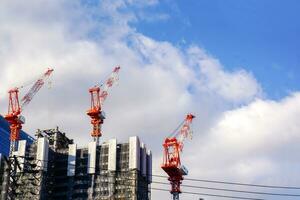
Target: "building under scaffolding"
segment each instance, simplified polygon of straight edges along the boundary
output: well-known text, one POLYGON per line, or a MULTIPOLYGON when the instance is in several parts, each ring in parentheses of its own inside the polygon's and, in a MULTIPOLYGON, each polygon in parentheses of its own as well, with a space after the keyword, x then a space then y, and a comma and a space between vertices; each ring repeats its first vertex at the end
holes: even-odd
POLYGON ((87 148, 79 148, 57 128, 57 129, 46 130, 37 132, 37 140, 32 144, 26 144, 26 141, 20 141, 18 151, 14 153, 15 157, 10 159, 8 163, 8 167, 3 167, 5 161, 0 168, 0 178, 5 179, 3 182, 2 199, 73 199, 126 200, 149 200, 152 169, 152 160, 151 151, 147 150, 145 145, 139 141, 138 137, 130 137, 127 143, 118 144, 116 139, 111 140, 98 146, 93 142, 89 143, 87 148), (13 180, 8 181, 6 177, 13 176, 13 180), (4 173, 1 176, 1 168, 4 173))
POLYGON ((3 156, 0 154, 0 199, 3 199, 1 198, 2 194, 1 196, 3 190, 4 184, 3 186, 4 180, 3 182, 4 178, 4 170, 5 172, 4 168, 5 168, 4 164, 5 164, 3 156))
POLYGON ((131 137, 128 143, 120 144, 114 139, 97 147, 95 142, 90 143, 87 149, 78 149, 76 153, 76 166, 75 170, 70 168, 71 175, 75 178, 74 184, 73 199, 87 198, 90 199, 128 199, 133 200, 140 199, 146 200, 150 199, 150 190, 149 185, 151 182, 151 165, 152 163, 151 152, 147 150, 144 144, 140 144, 138 137, 131 137))

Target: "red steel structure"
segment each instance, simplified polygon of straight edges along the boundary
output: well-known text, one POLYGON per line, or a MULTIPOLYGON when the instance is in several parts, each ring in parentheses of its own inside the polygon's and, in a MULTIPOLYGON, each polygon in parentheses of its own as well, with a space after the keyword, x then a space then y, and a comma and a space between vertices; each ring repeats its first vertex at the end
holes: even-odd
POLYGON ((21 99, 21 103, 20 104, 19 97, 19 89, 23 87, 18 88, 14 88, 8 91, 9 95, 9 100, 8 113, 9 114, 5 115, 5 119, 9 122, 10 126, 10 155, 12 155, 12 152, 16 150, 17 142, 19 139, 20 131, 22 128, 22 124, 26 123, 25 122, 25 119, 21 114, 24 109, 31 101, 35 95, 41 88, 44 84, 45 82, 50 76, 53 71, 53 69, 47 69, 47 70, 34 84, 30 89, 26 95, 21 99))
POLYGON ((188 174, 188 172, 186 168, 182 165, 181 166, 180 155, 181 151, 182 153, 183 148, 183 144, 185 139, 192 136, 191 127, 190 127, 193 119, 195 116, 191 114, 187 114, 186 118, 185 119, 180 125, 170 136, 166 138, 163 145, 164 151, 164 156, 163 160, 162 169, 168 174, 170 183, 171 185, 171 191, 170 191, 173 196, 173 200, 179 200, 179 194, 181 193, 180 186, 182 182, 183 178, 183 176, 188 174))
POLYGON ((120 68, 118 65, 117 67, 115 67, 113 71, 109 77, 104 84, 102 88, 100 86, 96 86, 89 89, 89 90, 91 97, 91 106, 89 110, 88 109, 87 114, 91 119, 91 123, 93 127, 93 130, 91 131, 91 135, 97 143, 98 145, 99 141, 99 137, 100 138, 102 134, 101 129, 101 125, 102 125, 105 118, 104 112, 102 110, 103 103, 106 99, 108 95, 108 91, 114 84, 114 83, 118 81, 118 75, 120 68))

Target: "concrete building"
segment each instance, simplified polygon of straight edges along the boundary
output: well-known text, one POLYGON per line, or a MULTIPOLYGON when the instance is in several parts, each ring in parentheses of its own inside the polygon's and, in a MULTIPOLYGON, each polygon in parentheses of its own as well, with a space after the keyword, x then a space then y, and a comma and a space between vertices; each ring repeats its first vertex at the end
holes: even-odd
MULTIPOLYGON (((112 139, 101 145, 97 146, 95 142, 90 142, 86 148, 79 148, 63 133, 56 129, 46 130, 37 132, 37 140, 33 143, 28 145, 26 141, 21 141, 18 150, 15 154, 17 158, 16 160, 19 165, 11 166, 17 172, 14 176, 16 180, 16 184, 10 187, 15 187, 16 194, 8 194, 9 188, 4 184, 2 195, 3 198, 12 195, 13 199, 76 199, 81 200, 85 199, 126 200, 149 200, 152 169, 152 158, 151 151, 147 149, 145 144, 141 143, 138 137, 130 137, 128 142, 124 143, 117 143, 117 139, 112 139)), ((1 177, 6 178, 9 170, 1 177)))
POLYGON ((74 184, 73 199, 87 198, 92 199, 119 199, 138 200, 136 199, 146 200, 150 199, 150 188, 152 169, 152 162, 151 151, 147 150, 144 144, 140 143, 139 139, 136 135, 135 137, 130 137, 128 143, 118 144, 116 139, 112 139, 100 146, 96 146, 95 142, 89 143, 88 148, 78 149, 76 152, 76 162, 75 173, 71 167, 68 175, 75 178, 74 184), (87 181, 87 177, 91 177, 89 181, 87 181))

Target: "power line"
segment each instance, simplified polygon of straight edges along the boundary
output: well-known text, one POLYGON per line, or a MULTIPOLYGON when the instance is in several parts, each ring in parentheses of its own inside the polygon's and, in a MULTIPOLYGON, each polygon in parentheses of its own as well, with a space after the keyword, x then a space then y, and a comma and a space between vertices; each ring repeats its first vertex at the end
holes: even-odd
MULTIPOLYGON (((265 199, 257 198, 245 197, 237 196, 221 195, 206 193, 202 193, 187 191, 181 193, 186 194, 190 194, 195 195, 208 196, 224 198, 236 199, 251 200, 267 200, 265 199)), ((155 188, 151 188, 151 189, 163 191, 168 191, 170 190, 155 188)))
MULTIPOLYGON (((300 188, 300 187, 292 186, 285 186, 273 185, 269 185, 251 184, 247 183, 233 182, 222 181, 214 180, 201 179, 189 178, 184 178, 184 180, 194 181, 199 182, 203 182, 216 183, 220 184, 237 185, 243 186, 260 187, 265 188, 282 189, 294 189, 299 190, 300 188)), ((152 174, 153 178, 154 177, 169 178, 166 176, 158 175, 154 175, 152 174)))
MULTIPOLYGON (((259 192, 252 191, 240 190, 227 189, 223 188, 210 187, 198 186, 192 185, 188 185, 182 184, 181 186, 185 187, 194 188, 204 189, 211 190, 225 191, 229 192, 246 193, 251 194, 266 195, 279 196, 296 197, 300 197, 300 194, 293 194, 277 193, 259 192)), ((169 183, 158 182, 156 181, 152 181, 152 183, 160 184, 165 185, 169 185, 169 183)))
MULTIPOLYGON (((300 195, 300 194, 290 194, 276 193, 258 192, 253 191, 237 190, 228 189, 212 187, 206 187, 191 185, 184 185, 184 184, 181 186, 186 187, 193 188, 204 189, 220 191, 232 192, 243 193, 253 194, 260 195, 267 195, 278 196, 295 197, 299 197, 300 195)), ((94 173, 98 176, 107 177, 116 177, 111 175, 105 174, 94 173)), ((162 182, 156 181, 152 181, 152 183, 156 184, 169 185, 169 183, 162 182)), ((125 173, 123 174, 131 173, 131 171, 116 171, 118 172, 125 173)), ((126 180, 133 180, 135 179, 126 178, 126 180)), ((190 193, 185 191, 184 193, 190 193)), ((107 170, 102 170, 105 171, 109 171, 107 170)), ((87 166, 86 166, 87 168, 89 167, 87 166)), ((165 190, 168 191, 170 190, 165 190)))
MULTIPOLYGON (((188 178, 184 178, 184 180, 186 180, 198 182, 205 182, 221 184, 234 185, 246 186, 255 187, 267 188, 278 189, 292 189, 299 190, 300 188, 300 187, 290 186, 284 186, 266 185, 254 184, 235 182, 231 182, 214 180, 202 179, 188 178)), ((296 195, 291 194, 287 194, 271 193, 263 193, 261 194, 268 195, 288 196, 294 196, 296 197, 300 196, 300 194, 294 194, 296 195)), ((148 174, 148 176, 153 177, 168 178, 168 176, 158 175, 152 174, 148 174)), ((37 161, 49 163, 54 162, 56 161, 52 161, 42 160, 34 159, 37 161)), ((235 190, 237 191, 235 192, 247 193, 252 193, 252 191, 235 190)), ((206 188, 198 186, 192 186, 194 187, 198 187, 204 189, 209 189, 207 186, 206 188)), ((90 167, 86 166, 86 168, 95 169, 98 167, 90 167)), ((216 188, 216 189, 226 191, 227 189, 220 188, 216 188)), ((68 166, 75 166, 76 168, 76 164, 68 164, 68 166)), ((18 157, 26 158, 27 157, 17 156, 18 157)), ((116 171, 119 172, 127 172, 125 171, 116 171)), ((187 187, 192 185, 186 185, 187 187)), ((109 171, 107 170, 101 170, 104 171, 109 171)), ((234 192, 235 191, 232 191, 230 192, 234 192)), ((253 194, 256 193, 255 191, 253 194)), ((183 185, 181 186, 186 186, 184 185, 183 185)), ((212 188, 211 188, 210 189, 214 189, 212 188)))
MULTIPOLYGON (((220 195, 208 193, 194 192, 188 191, 184 191, 183 194, 194 195, 205 196, 209 196, 221 198, 235 199, 248 200, 266 200, 266 199, 250 197, 237 196, 225 195, 220 195)), ((145 188, 147 188, 146 189, 159 191, 168 192, 168 193, 171 192, 167 189, 158 188, 152 187, 145 187, 141 185, 136 185, 121 183, 116 184, 120 186, 134 187, 145 188)), ((124 178, 127 180, 134 180, 136 179, 124 178)), ((28 188, 30 187, 28 186, 24 186, 28 188)), ((114 183, 112 182, 107 182, 110 183, 114 183)), ((150 192, 149 190, 148 192, 150 192)))

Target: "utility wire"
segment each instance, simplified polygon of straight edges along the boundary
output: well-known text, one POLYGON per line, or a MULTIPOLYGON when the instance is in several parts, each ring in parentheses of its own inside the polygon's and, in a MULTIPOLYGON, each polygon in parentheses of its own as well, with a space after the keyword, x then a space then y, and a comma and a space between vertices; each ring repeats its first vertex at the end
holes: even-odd
MULTIPOLYGON (((277 193, 259 192, 252 191, 240 190, 227 189, 223 188, 209 187, 200 186, 190 185, 181 184, 182 187, 195 188, 211 190, 224 191, 230 192, 245 193, 251 194, 266 195, 280 196, 295 197, 300 197, 300 194, 293 194, 277 193)), ((165 185, 169 185, 169 183, 165 183, 156 181, 152 181, 152 183, 160 184, 165 185)))
MULTIPOLYGON (((194 195, 209 196, 215 197, 228 198, 235 199, 250 200, 265 200, 267 199, 255 198, 246 197, 236 196, 221 195, 206 193, 202 193, 187 191, 181 193, 186 194, 190 194, 194 195)), ((151 188, 152 189, 163 191, 169 191, 165 189, 151 188)))
MULTIPOLYGON (((260 192, 253 191, 239 190, 228 189, 213 187, 209 187, 190 185, 186 185, 182 184, 181 186, 191 188, 205 189, 210 190, 221 191, 232 192, 243 193, 261 195, 266 195, 277 196, 296 197, 300 197, 300 194, 296 194, 278 193, 260 192)), ((110 177, 115 177, 115 176, 104 174, 94 173, 98 176, 107 178, 110 177)), ((150 183, 165 185, 170 185, 169 183, 161 182, 157 181, 153 181, 150 183)), ((124 173, 124 175, 130 173, 134 173, 131 171, 115 171, 117 172, 124 173)), ((133 179, 128 179, 127 177, 127 180, 135 180, 133 179)), ((103 171, 107 171, 108 173, 108 170, 101 170, 103 171)), ((89 168, 88 166, 84 166, 87 168, 89 168)), ((95 168, 96 167, 89 167, 91 168, 95 168)), ((76 165, 71 165, 74 166, 76 165)), ((86 175, 88 175, 87 173, 86 175)), ((121 175, 122 177, 122 174, 121 175)))
MULTIPOLYGON (((184 180, 186 180, 200 182, 216 183, 220 184, 237 185, 243 186, 260 187, 265 188, 282 189, 291 189, 300 190, 300 187, 292 186, 286 186, 272 185, 268 185, 252 184, 246 183, 234 182, 220 181, 216 180, 200 179, 188 178, 184 178, 184 180)), ((168 178, 167 176, 157 175, 152 174, 152 177, 155 177, 168 178)))
MULTIPOLYGON (((184 178, 184 180, 194 181, 201 182, 205 182, 222 184, 235 185, 245 186, 258 187, 266 188, 281 189, 300 189, 300 187, 286 186, 265 185, 252 184, 244 183, 232 182, 220 181, 212 180, 200 179, 188 178, 184 178)), ((259 194, 265 195, 284 196, 290 196, 299 197, 300 195, 300 194, 283 194, 277 193, 257 192, 251 191, 237 190, 233 190, 221 188, 208 187, 204 187, 191 185, 186 185, 182 184, 181 186, 198 188, 203 189, 218 190, 223 191, 238 192, 242 193, 259 194)), ((150 174, 147 176, 153 177, 168 178, 168 176, 150 174)), ((52 163, 56 161, 54 161, 40 160, 34 159, 41 162, 52 163)), ((85 166, 86 168, 95 169, 98 167, 91 167, 85 166)), ((69 164, 67 165, 75 167, 79 165, 69 164)), ((129 171, 115 171, 118 172, 125 173, 129 171)), ((168 184, 170 183, 156 182, 159 183, 164 184, 168 184)), ((27 157, 17 156, 18 157, 26 158, 27 157)), ((104 171, 109 171, 107 170, 101 170, 104 171)), ((155 181, 152 182, 155 183, 155 181)))
MULTIPOLYGON (((208 193, 194 192, 189 191, 185 191, 181 193, 184 194, 194 195, 205 196, 209 196, 221 198, 237 199, 246 200, 266 200, 266 199, 250 197, 237 196, 225 195, 220 195, 208 193)), ((118 186, 123 186, 137 188, 135 187, 142 188, 149 190, 153 190, 167 192, 171 192, 167 189, 158 188, 152 187, 146 187, 142 185, 134 185, 127 183, 128 184, 122 183, 117 183, 118 186)), ((135 179, 131 179, 127 177, 125 177, 125 180, 137 180, 135 179)), ((32 189, 32 187, 26 186, 25 187, 32 189)), ((115 182, 113 182, 108 182, 108 184, 111 184, 115 182)), ((102 175, 101 175, 99 176, 104 176, 102 175)), ((147 192, 150 193, 150 191, 147 192)))

